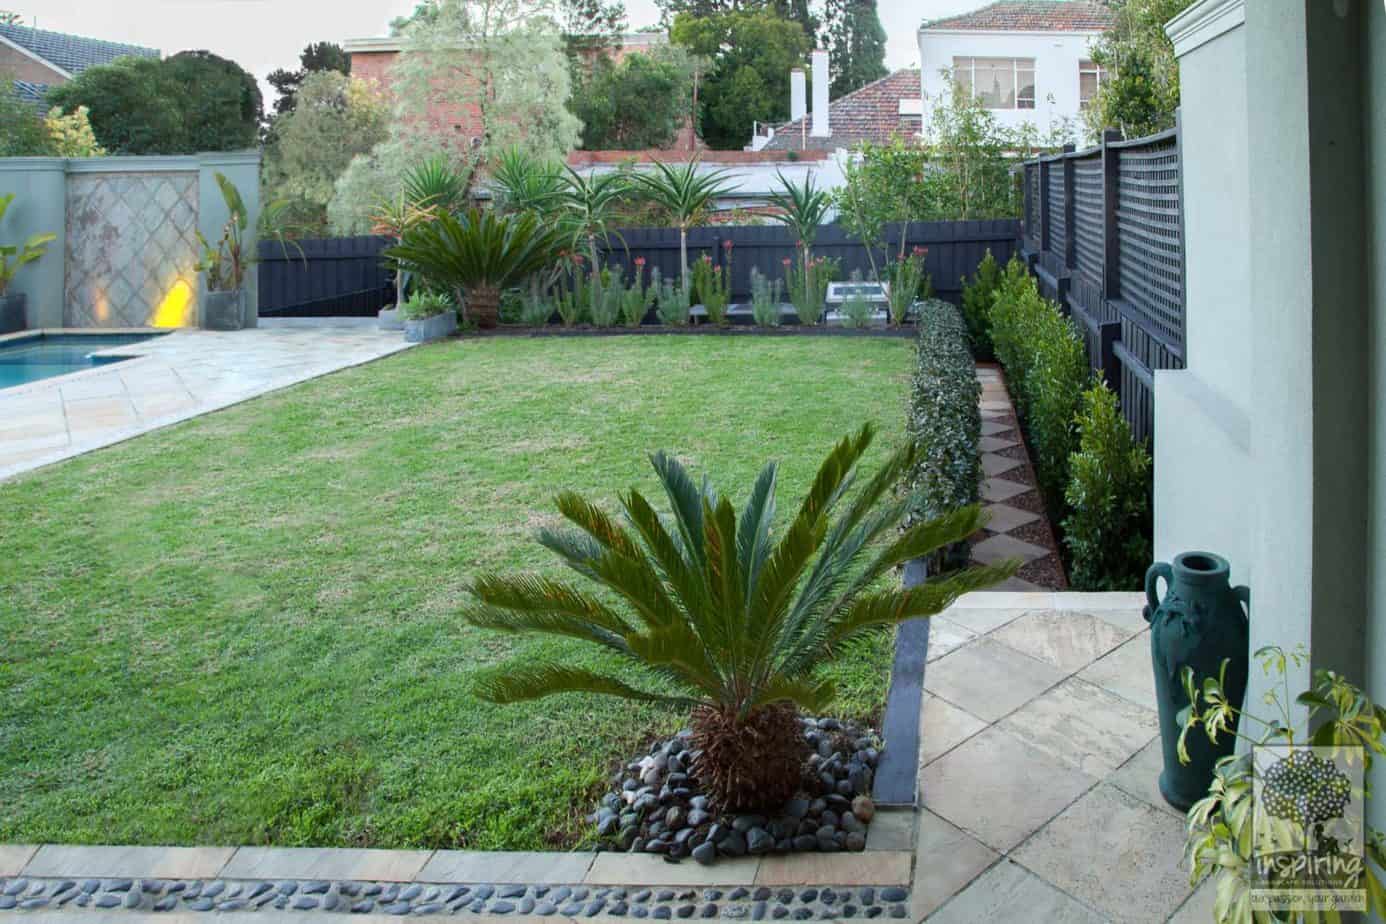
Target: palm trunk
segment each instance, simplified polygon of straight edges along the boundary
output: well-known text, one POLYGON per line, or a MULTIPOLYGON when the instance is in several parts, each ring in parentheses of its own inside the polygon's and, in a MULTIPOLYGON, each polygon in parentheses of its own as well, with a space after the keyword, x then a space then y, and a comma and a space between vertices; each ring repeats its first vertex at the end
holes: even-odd
POLYGON ((690 291, 689 286, 689 269, 687 253, 687 230, 686 226, 680 225, 681 281, 682 289, 685 295, 689 295, 690 291))
POLYGON ((474 285, 469 289, 465 303, 464 316, 483 330, 498 327, 500 294, 499 288, 491 285, 474 285))
POLYGON ((591 261, 591 284, 592 310, 597 310, 602 297, 601 267, 599 261, 599 255, 595 235, 588 235, 589 257, 591 261))

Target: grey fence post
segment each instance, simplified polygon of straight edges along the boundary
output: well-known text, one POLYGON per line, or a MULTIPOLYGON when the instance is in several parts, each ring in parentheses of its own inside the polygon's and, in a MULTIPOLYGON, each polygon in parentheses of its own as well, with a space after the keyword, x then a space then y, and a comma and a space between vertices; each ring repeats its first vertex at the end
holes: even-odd
POLYGON ((1076 150, 1076 146, 1071 142, 1063 146, 1064 157, 1062 162, 1064 178, 1064 222, 1066 231, 1065 242, 1065 251, 1063 255, 1063 266, 1070 271, 1076 266, 1075 200, 1074 189, 1075 164, 1072 156, 1076 150))
POLYGON ((1040 220, 1040 229, 1039 248, 1041 253, 1047 252, 1051 245, 1050 241, 1049 164, 1046 160, 1040 159, 1037 166, 1040 171, 1039 198, 1040 220))

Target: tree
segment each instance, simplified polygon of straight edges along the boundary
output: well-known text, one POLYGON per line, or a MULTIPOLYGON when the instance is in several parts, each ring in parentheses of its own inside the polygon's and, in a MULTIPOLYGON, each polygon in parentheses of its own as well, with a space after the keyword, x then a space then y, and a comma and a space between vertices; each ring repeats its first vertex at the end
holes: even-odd
POLYGON ((879 19, 876 0, 827 0, 827 43, 831 54, 832 70, 830 93, 832 98, 843 96, 886 76, 885 55, 887 37, 879 19))
POLYGON ((666 26, 674 21, 679 14, 685 13, 698 17, 712 16, 732 12, 768 12, 782 19, 795 21, 800 25, 811 44, 816 42, 821 22, 811 11, 809 0, 655 0, 655 5, 661 10, 661 20, 666 26))
POLYGON ((387 103, 373 84, 331 69, 310 71, 298 88, 295 106, 275 118, 274 138, 265 151, 264 178, 268 197, 290 201, 294 220, 301 227, 326 227, 327 207, 334 195, 336 182, 357 155, 366 154, 389 137, 390 110, 387 103))
POLYGON ((750 137, 753 121, 780 122, 788 118, 789 72, 794 67, 802 66, 811 46, 801 25, 766 11, 750 12, 729 12, 706 16, 680 13, 674 23, 670 39, 709 61, 711 70, 704 77, 699 93, 702 135, 712 148, 741 149, 750 137))
POLYGON ((719 169, 703 172, 698 161, 694 159, 683 165, 671 166, 658 161, 654 162, 652 171, 633 173, 632 180, 645 199, 663 210, 680 232, 680 260, 682 289, 686 295, 689 291, 689 273, 687 253, 687 230, 705 221, 715 205, 717 198, 730 190, 727 170, 719 169))
POLYGON ((958 219, 965 220, 1010 217, 1019 215, 1020 205, 1011 176, 1008 153, 1019 146, 1018 136, 998 123, 994 114, 962 86, 953 82, 950 100, 936 100, 931 116, 929 130, 928 169, 923 172, 921 185, 928 207, 923 217, 931 219, 958 219))
POLYGON ((286 115, 294 110, 298 93, 305 79, 312 74, 322 72, 334 72, 350 76, 350 59, 341 46, 331 42, 318 42, 307 45, 300 54, 300 66, 297 70, 277 69, 268 75, 267 80, 275 89, 278 95, 273 106, 275 118, 286 115))
POLYGON ((581 639, 610 653, 613 671, 529 658, 504 665, 483 677, 476 692, 491 702, 514 703, 566 692, 597 693, 691 710, 693 774, 719 811, 778 809, 800 787, 808 758, 797 709, 819 711, 831 705, 837 691, 818 669, 850 650, 851 643, 911 619, 941 612, 962 593, 987 587, 1014 572, 1015 562, 960 570, 908 589, 888 577, 899 564, 965 538, 986 520, 974 505, 899 529, 913 502, 894 493, 903 475, 913 467, 917 451, 910 441, 872 474, 859 470, 874 433, 869 425, 840 441, 826 458, 803 501, 779 529, 776 511, 777 465, 763 468, 740 515, 705 476, 700 485, 673 455, 660 451, 650 458, 670 506, 666 517, 635 488, 621 495, 624 517, 614 517, 572 491, 559 495, 556 506, 568 524, 540 532, 540 541, 594 588, 531 575, 481 575, 470 585, 475 602, 462 616, 470 625, 493 630, 581 639))
POLYGON ((42 123, 48 138, 53 156, 76 158, 105 156, 106 152, 97 142, 89 120, 89 113, 85 107, 80 107, 71 114, 64 114, 60 108, 52 107, 42 123))
POLYGON ((181 117, 187 136, 187 152, 239 150, 256 146, 263 117, 262 97, 257 79, 235 63, 204 50, 180 52, 161 62, 173 83, 181 88, 181 117))
POLYGON ((22 17, 18 12, 7 10, 0 10, 0 24, 9 25, 19 25, 22 21, 22 17))
POLYGON ((97 143, 113 154, 180 154, 250 148, 256 143, 261 114, 261 98, 256 79, 233 62, 204 51, 190 51, 163 60, 132 56, 85 70, 69 82, 49 90, 48 101, 70 114, 85 105, 97 143))
POLYGON ((0 157, 47 156, 52 155, 52 145, 42 119, 31 102, 19 96, 11 80, 0 80, 0 124, 5 127, 0 133, 0 157))
POLYGON ((679 46, 661 46, 648 53, 632 53, 616 64, 604 57, 580 73, 573 91, 570 108, 583 125, 582 146, 588 150, 634 150, 665 147, 672 143, 691 112, 695 63, 691 55, 679 46))
POLYGON ((1113 0, 1114 24, 1092 46, 1092 59, 1104 68, 1107 75, 1084 113, 1089 135, 1096 141, 1106 127, 1117 127, 1128 137, 1138 137, 1173 127, 1180 96, 1178 66, 1171 41, 1164 31, 1164 24, 1190 6, 1194 0, 1113 0))

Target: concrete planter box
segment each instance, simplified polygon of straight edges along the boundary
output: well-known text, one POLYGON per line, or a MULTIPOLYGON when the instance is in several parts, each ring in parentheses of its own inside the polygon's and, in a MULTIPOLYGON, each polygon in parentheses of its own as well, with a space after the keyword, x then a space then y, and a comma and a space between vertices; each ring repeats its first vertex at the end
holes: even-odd
POLYGON ((378 328, 383 331, 400 331, 404 329, 404 322, 400 316, 399 309, 395 307, 383 309, 377 312, 378 324, 378 328))
POLYGON ((26 306, 26 296, 22 293, 0 296, 0 334, 6 334, 29 329, 26 306))
POLYGON ((407 342, 420 343, 445 338, 457 330, 457 318, 455 312, 449 311, 431 317, 415 320, 405 320, 403 324, 404 337, 407 342))
POLYGON ((242 290, 226 292, 205 292, 202 297, 200 325, 203 329, 218 331, 234 331, 242 329, 245 325, 242 290))

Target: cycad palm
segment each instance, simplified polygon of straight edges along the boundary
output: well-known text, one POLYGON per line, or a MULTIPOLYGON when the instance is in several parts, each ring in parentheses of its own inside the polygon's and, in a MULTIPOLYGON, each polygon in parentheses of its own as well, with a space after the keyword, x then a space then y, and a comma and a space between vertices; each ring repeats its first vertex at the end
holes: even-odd
POLYGON ((730 191, 729 174, 724 168, 700 173, 698 159, 693 159, 677 168, 655 160, 651 172, 638 172, 632 175, 634 185, 650 202, 663 209, 680 232, 681 283, 684 293, 689 292, 689 267, 687 253, 687 229, 702 222, 715 205, 716 199, 730 191))
POLYGON ((558 509, 577 530, 544 530, 539 539, 578 572, 621 599, 621 608, 567 583, 533 576, 482 576, 471 588, 478 601, 464 616, 472 625, 512 632, 539 632, 573 637, 608 648, 657 683, 639 687, 618 676, 548 662, 511 664, 484 678, 477 691, 488 700, 507 704, 576 690, 692 707, 695 743, 702 752, 693 770, 704 788, 724 806, 769 806, 791 795, 800 782, 797 771, 802 739, 791 719, 795 707, 821 711, 834 699, 834 686, 817 670, 859 636, 946 608, 959 594, 991 585, 1013 572, 1013 565, 972 568, 912 589, 878 583, 898 565, 965 538, 986 519, 975 506, 898 532, 912 499, 892 492, 915 459, 912 445, 897 452, 849 498, 860 461, 874 435, 869 425, 838 444, 823 463, 805 499, 781 534, 775 530, 776 464, 762 470, 740 515, 705 479, 700 489, 678 461, 661 451, 651 458, 673 511, 667 520, 635 489, 621 496, 624 524, 573 492, 558 496, 558 509))

